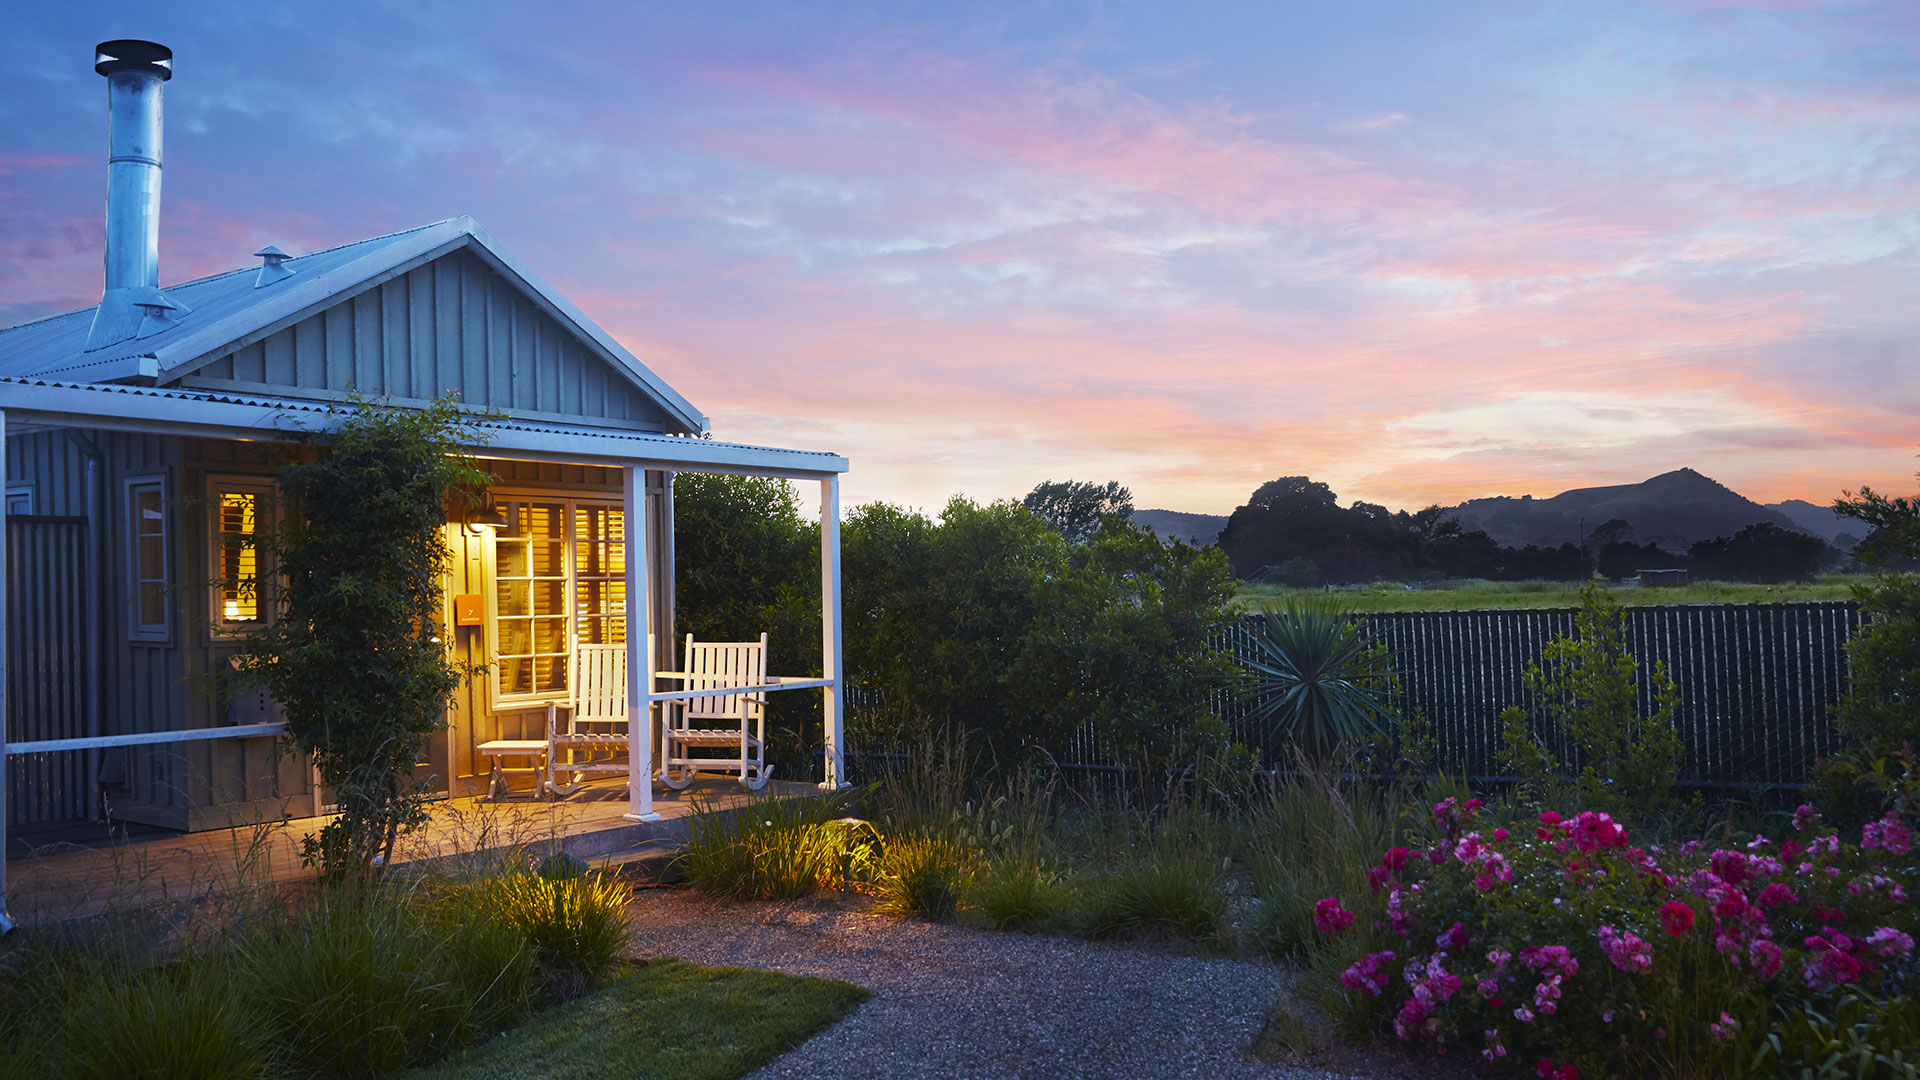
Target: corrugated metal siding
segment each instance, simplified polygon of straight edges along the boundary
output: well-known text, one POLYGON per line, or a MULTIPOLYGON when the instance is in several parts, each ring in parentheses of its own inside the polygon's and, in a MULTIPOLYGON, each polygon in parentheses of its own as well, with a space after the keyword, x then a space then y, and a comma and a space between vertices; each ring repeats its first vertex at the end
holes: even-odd
MULTIPOLYGON (((210 685, 238 649, 232 641, 208 635, 210 594, 204 586, 212 573, 209 553, 207 488, 209 474, 251 476, 267 482, 287 460, 290 448, 278 444, 185 439, 180 450, 182 490, 175 500, 179 514, 182 558, 174 580, 181 584, 179 599, 185 635, 183 657, 185 678, 179 679, 185 717, 182 727, 216 727, 231 723, 275 722, 281 718, 276 706, 259 716, 235 716, 229 711, 236 707, 220 700, 210 685)), ((180 807, 217 808, 309 793, 310 772, 306 759, 282 753, 278 738, 238 739, 177 744, 174 749, 180 807)), ((220 824, 220 811, 200 816, 220 824)))
MULTIPOLYGON (((90 623, 86 609, 87 521, 82 517, 22 516, 6 520, 7 736, 11 742, 87 736, 84 686, 87 631, 90 623)), ((60 751, 7 757, 7 820, 10 825, 30 825, 87 819, 92 807, 91 751, 60 751)))
POLYGON ((33 510, 40 515, 85 516, 85 458, 66 433, 59 431, 42 431, 7 437, 5 483, 9 485, 30 484, 34 492, 33 510))
POLYGON ((662 408, 479 258, 464 250, 450 253, 198 369, 192 385, 240 384, 343 392, 350 389, 414 399, 434 398, 456 389, 465 402, 521 413, 618 420, 649 430, 677 429, 662 408))
MULTIPOLYGON (((170 643, 130 643, 127 633, 131 597, 126 569, 127 539, 132 530, 122 482, 126 477, 160 475, 168 477, 173 519, 167 578, 177 584, 182 581, 181 536, 179 527, 178 439, 128 433, 94 432, 106 475, 106 532, 109 555, 103 581, 101 621, 105 631, 101 693, 103 729, 107 735, 173 730, 185 727, 185 692, 180 682, 183 590, 174 600, 170 643)), ((132 747, 121 752, 125 766, 125 789, 109 793, 109 804, 128 801, 151 806, 184 806, 177 747, 132 747)))

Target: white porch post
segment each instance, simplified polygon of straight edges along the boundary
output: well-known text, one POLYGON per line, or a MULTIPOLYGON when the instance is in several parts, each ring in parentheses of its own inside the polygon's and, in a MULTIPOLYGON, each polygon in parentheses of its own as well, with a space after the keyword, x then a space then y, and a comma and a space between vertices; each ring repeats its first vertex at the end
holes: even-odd
POLYGON ((624 818, 635 821, 660 821, 661 817, 652 806, 652 707, 647 697, 652 693, 654 662, 651 634, 652 589, 648 545, 649 519, 644 466, 623 465, 623 518, 626 538, 625 597, 628 694, 629 809, 624 818))
MULTIPOLYGON (((7 602, 6 577, 6 508, 4 499, 0 497, 0 936, 14 928, 7 912, 6 887, 6 868, 7 836, 6 821, 8 798, 7 785, 8 765, 6 731, 6 690, 8 673, 6 669, 6 614, 7 602)), ((6 469, 5 413, 0 410, 0 484, 4 483, 6 469)))
POLYGON ((830 681, 823 691, 824 751, 824 777, 819 787, 824 790, 837 790, 851 785, 844 779, 843 742, 843 703, 842 618, 838 476, 830 476, 821 482, 820 542, 822 586, 822 676, 830 681))

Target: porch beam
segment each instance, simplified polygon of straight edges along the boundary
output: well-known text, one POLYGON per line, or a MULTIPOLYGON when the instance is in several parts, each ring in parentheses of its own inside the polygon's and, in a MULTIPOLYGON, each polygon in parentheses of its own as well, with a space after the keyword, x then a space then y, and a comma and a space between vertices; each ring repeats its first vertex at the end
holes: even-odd
MULTIPOLYGON (((37 383, 0 379, 0 406, 18 421, 46 427, 69 427, 223 439, 289 441, 329 429, 337 419, 329 415, 330 402, 283 400, 234 401, 238 394, 215 394, 205 391, 37 383)), ((811 480, 847 471, 847 459, 838 455, 588 427, 559 431, 540 421, 483 421, 477 426, 488 441, 459 449, 461 453, 497 458, 667 470, 707 471, 811 480)))
POLYGON ((650 520, 645 467, 630 463, 622 467, 623 491, 623 519, 626 538, 625 587, 625 637, 627 664, 629 811, 622 817, 633 821, 650 822, 662 820, 652 805, 652 673, 654 669, 651 619, 652 595, 648 536, 650 520))
POLYGON ((824 776, 819 788, 831 791, 851 786, 844 778, 843 743, 843 694, 841 563, 838 476, 821 479, 820 536, 822 598, 822 674, 827 684, 823 687, 824 757, 824 776))
MULTIPOLYGON (((7 594, 6 507, 4 499, 0 499, 0 936, 12 931, 14 925, 7 912, 6 885, 7 828, 8 792, 7 788, 6 697, 8 672, 6 665, 6 628, 7 594)), ((0 409, 0 482, 6 474, 6 412, 0 409)))

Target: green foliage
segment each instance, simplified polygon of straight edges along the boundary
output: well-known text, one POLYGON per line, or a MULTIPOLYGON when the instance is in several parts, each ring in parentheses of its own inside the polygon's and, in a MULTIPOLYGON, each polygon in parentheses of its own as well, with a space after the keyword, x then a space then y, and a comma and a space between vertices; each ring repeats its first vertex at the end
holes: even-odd
POLYGON ((1297 589, 1313 589, 1320 585, 1320 575, 1318 566, 1311 560, 1304 557, 1296 556, 1273 566, 1266 575, 1264 580, 1297 589))
POLYGON ((953 917, 970 884, 979 853, 946 838, 908 836, 889 840, 879 861, 876 885, 880 896, 873 910, 879 913, 939 921, 953 917))
POLYGON ((1406 579, 1418 571, 1420 542, 1410 530, 1411 518, 1404 513, 1396 516, 1381 506, 1359 502, 1342 509, 1332 489, 1303 475, 1271 480, 1252 493, 1246 505, 1237 508, 1220 534, 1219 545, 1231 559, 1232 571, 1241 577, 1251 577, 1268 566, 1286 566, 1299 559, 1313 563, 1318 580, 1333 583, 1362 582, 1387 577, 1406 579))
POLYGON ((871 995, 850 983, 734 967, 704 967, 672 959, 653 959, 590 996, 541 1013, 503 1039, 494 1039, 434 1068, 411 1075, 412 1080, 578 1080, 583 1077, 619 1077, 634 1080, 733 1080, 751 1073, 845 1016, 871 995))
POLYGON ((1694 543, 1688 553, 1695 573, 1700 577, 1769 583, 1791 581, 1809 582, 1815 580, 1821 571, 1839 560, 1839 553, 1823 540, 1805 533, 1766 522, 1745 526, 1731 537, 1720 537, 1694 543))
POLYGON ((1071 885, 1032 852, 1015 852, 993 860, 973 882, 966 900, 987 926, 997 930, 1046 930, 1071 921, 1075 898, 1071 885))
POLYGON ((1214 644, 1230 615, 1233 585, 1225 560, 1216 548, 1196 549, 1179 542, 1163 543, 1152 534, 1110 519, 1091 540, 1072 549, 1064 565, 1037 582, 1033 591, 1035 612, 1005 682, 1003 703, 1010 715, 1033 717, 1041 725, 1034 740, 1053 748, 1084 724, 1091 724, 1114 752, 1156 764, 1171 759, 1190 761, 1197 755, 1192 739, 1207 732, 1208 696, 1237 675, 1230 656, 1214 644))
POLYGON ((552 996, 572 996, 572 990, 600 985, 618 964, 629 933, 626 912, 633 890, 610 873, 592 873, 567 877, 546 877, 521 868, 485 881, 476 892, 482 912, 518 933, 533 949, 552 996))
POLYGON ((1556 802, 1571 798, 1580 808, 1646 815, 1662 804, 1678 777, 1682 744, 1672 722, 1680 696, 1660 663, 1651 672, 1654 710, 1644 717, 1639 711, 1639 663, 1625 647, 1621 610, 1596 582, 1583 587, 1573 637, 1549 641, 1540 662, 1529 662, 1524 673, 1533 713, 1516 705, 1501 712, 1503 763, 1536 797, 1556 802))
POLYGON ((867 506, 850 515, 845 532, 847 666, 855 700, 879 703, 858 713, 868 739, 888 748, 907 745, 915 728, 960 726, 974 738, 992 764, 1011 765, 1031 748, 1056 748, 1077 726, 1090 721, 1118 746, 1152 756, 1169 757, 1206 709, 1206 693, 1226 669, 1210 638, 1231 616, 1231 582, 1219 553, 1167 543, 1111 519, 1085 544, 1071 545, 1032 514, 1011 501, 983 506, 955 497, 936 522, 889 506, 867 506))
POLYGON ((1780 1006, 1778 1017, 1764 1029, 1756 1027, 1750 1073, 1810 1078, 1814 1080, 1920 1080, 1920 1002, 1906 997, 1883 999, 1857 987, 1847 987, 1830 1008, 1803 1002, 1780 1006))
POLYGON ((1222 943, 1228 938, 1225 865, 1203 846, 1193 847, 1164 841, 1149 845, 1141 853, 1087 882, 1080 930, 1093 939, 1122 936, 1169 936, 1207 943, 1222 943))
POLYGON ((121 1080, 130 1076, 150 1080, 246 1080, 263 1074, 271 1059, 272 1033, 225 958, 218 955, 184 962, 166 963, 105 978, 98 968, 84 972, 64 1010, 65 1023, 51 1040, 37 1049, 41 1076, 61 1057, 71 1056, 51 1074, 81 1080, 121 1080))
POLYGON ((307 858, 332 879, 364 875, 378 861, 389 860, 396 835, 424 821, 421 795, 408 778, 430 734, 443 726, 452 694, 473 671, 454 662, 439 639, 438 622, 448 550, 443 534, 448 503, 468 499, 492 477, 448 452, 458 442, 474 442, 473 416, 446 399, 422 409, 389 407, 358 399, 342 413, 320 456, 288 466, 277 479, 280 489, 298 511, 260 541, 263 552, 278 568, 280 617, 243 637, 242 669, 263 681, 285 712, 288 741, 301 753, 311 754, 324 785, 334 792, 341 814, 307 842, 307 858))
POLYGON ((1086 542, 1099 532, 1108 517, 1130 519, 1133 509, 1131 493, 1116 481, 1110 481, 1104 487, 1095 483, 1069 480, 1057 482, 1048 480, 1037 485, 1022 501, 1023 506, 1069 542, 1077 544, 1086 542))
POLYGON ((725 812, 715 813, 703 806, 690 820, 690 838, 677 863, 691 884, 705 892, 734 899, 792 899, 838 883, 844 854, 852 850, 859 871, 871 860, 871 843, 834 820, 842 816, 847 803, 843 798, 781 799, 769 796, 725 812))
MULTIPOLYGON (((1378 853, 1393 845, 1397 825, 1379 796, 1367 791, 1343 786, 1330 774, 1314 772, 1282 779, 1250 809, 1247 837, 1239 857, 1249 868, 1260 903, 1253 927, 1254 945, 1274 957, 1305 957, 1317 940, 1312 921, 1312 903, 1325 896, 1371 899, 1366 870, 1378 857, 1378 853)), ((1335 971, 1344 968, 1354 957, 1342 958, 1335 971)))
MULTIPOLYGON (((817 528, 803 519, 794 485, 783 479, 679 472, 674 479, 674 513, 676 637, 710 641, 750 641, 768 633, 768 671, 773 674, 819 677, 821 652, 819 539, 817 528)), ((768 695, 769 759, 781 775, 808 776, 817 764, 822 700, 816 692, 768 695)))
POLYGON ((1920 744, 1920 575, 1890 569, 1920 559, 1920 500, 1888 498, 1863 487, 1857 498, 1836 501, 1835 512, 1864 522, 1874 529, 1858 553, 1881 570, 1866 584, 1856 586, 1855 593, 1868 624, 1847 643, 1852 678, 1835 720, 1850 749, 1822 773, 1826 784, 1873 789, 1873 795, 1887 807, 1919 812, 1920 774, 1914 770, 1913 748, 1920 744))
POLYGON ((406 897, 378 894, 360 899, 337 899, 248 936, 235 946, 254 999, 268 1016, 277 1046, 296 1075, 372 1078, 437 1059, 505 1019, 523 1015, 528 1001, 528 951, 518 945, 515 933, 488 919, 451 925, 435 918, 428 905, 409 904, 406 897))
POLYGON ((1349 613, 1322 603, 1301 602, 1270 613, 1250 628, 1254 655, 1241 661, 1253 677, 1251 719, 1265 724, 1272 748, 1283 741, 1317 761, 1324 761, 1342 747, 1356 747, 1387 731, 1392 714, 1388 703, 1394 682, 1384 648, 1363 641, 1358 623, 1349 613))

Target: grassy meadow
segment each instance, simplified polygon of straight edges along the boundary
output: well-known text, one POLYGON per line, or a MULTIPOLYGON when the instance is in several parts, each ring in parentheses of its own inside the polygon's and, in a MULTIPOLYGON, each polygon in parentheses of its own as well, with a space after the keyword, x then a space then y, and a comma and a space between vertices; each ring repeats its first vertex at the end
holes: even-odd
MULTIPOLYGON (((1355 587, 1301 589, 1269 584, 1241 584, 1239 597, 1251 610, 1268 610, 1294 600, 1332 598, 1357 613, 1470 610, 1578 608, 1580 582, 1538 580, 1503 582, 1475 580, 1409 584, 1382 582, 1355 587)), ((1680 604, 1771 604, 1852 600, 1854 584, 1867 580, 1863 574, 1828 574, 1813 583, 1766 585, 1710 581, 1672 588, 1613 587, 1610 598, 1628 607, 1680 604)))

